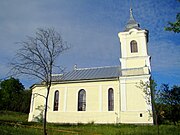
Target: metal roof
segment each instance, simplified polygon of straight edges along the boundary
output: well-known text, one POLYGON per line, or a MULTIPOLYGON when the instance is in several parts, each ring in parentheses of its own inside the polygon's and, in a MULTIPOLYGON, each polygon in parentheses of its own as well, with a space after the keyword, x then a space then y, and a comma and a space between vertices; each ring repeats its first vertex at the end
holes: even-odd
POLYGON ((65 81, 82 80, 99 79, 104 79, 117 77, 121 76, 121 70, 120 66, 116 66, 112 67, 104 67, 88 68, 79 68, 75 69, 72 71, 59 75, 54 75, 53 77, 53 81, 65 81))
POLYGON ((126 26, 125 31, 128 31, 133 28, 140 30, 140 26, 135 20, 133 16, 132 9, 131 7, 130 9, 130 18, 126 26))

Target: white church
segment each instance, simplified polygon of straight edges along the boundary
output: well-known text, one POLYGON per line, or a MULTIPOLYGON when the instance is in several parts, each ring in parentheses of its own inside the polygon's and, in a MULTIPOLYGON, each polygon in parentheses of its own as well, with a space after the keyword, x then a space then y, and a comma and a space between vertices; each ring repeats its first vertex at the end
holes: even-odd
MULTIPOLYGON (((74 124, 79 123, 86 123, 109 124, 121 123, 138 124, 153 124, 153 119, 150 113, 152 110, 152 106, 146 102, 145 95, 142 89, 138 87, 140 81, 147 82, 149 81, 151 76, 150 57, 148 54, 148 31, 141 29, 139 25, 135 20, 132 13, 132 9, 130 9, 130 18, 128 22, 125 27, 124 31, 117 33, 120 41, 120 65, 118 66, 99 67, 91 68, 77 68, 75 67, 73 71, 67 72, 61 75, 53 75, 53 83, 50 91, 48 103, 47 122, 54 123, 70 123, 74 124)), ((30 111, 28 121, 36 121, 42 112, 39 108, 40 106, 44 106, 45 100, 42 95, 46 95, 46 88, 41 84, 34 84, 32 87, 32 93, 30 111)))

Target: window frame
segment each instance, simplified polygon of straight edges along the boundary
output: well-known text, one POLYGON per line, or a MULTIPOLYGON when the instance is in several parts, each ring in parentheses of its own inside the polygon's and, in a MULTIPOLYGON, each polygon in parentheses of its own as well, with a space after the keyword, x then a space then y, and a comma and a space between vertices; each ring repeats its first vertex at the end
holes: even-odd
POLYGON ((108 111, 114 111, 114 89, 113 88, 109 88, 108 91, 108 111))
POLYGON ((132 40, 130 43, 131 54, 132 53, 138 53, 138 45, 136 40, 132 40))
POLYGON ((82 90, 79 90, 78 95, 78 105, 77 110, 80 111, 86 111, 86 91, 84 89, 80 89, 82 90))
POLYGON ((59 109, 59 91, 57 89, 54 93, 54 98, 53 111, 58 111, 59 109))

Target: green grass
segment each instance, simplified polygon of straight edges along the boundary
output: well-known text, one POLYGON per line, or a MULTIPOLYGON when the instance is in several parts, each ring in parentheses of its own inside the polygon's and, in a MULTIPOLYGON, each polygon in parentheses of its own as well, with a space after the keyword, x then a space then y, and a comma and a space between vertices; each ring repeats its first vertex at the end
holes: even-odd
POLYGON ((28 114, 26 114, 18 112, 4 111, 0 111, 0 121, 4 121, 2 120, 7 121, 14 121, 19 122, 19 121, 23 122, 27 121, 28 117, 28 114))
MULTIPOLYGON (((49 122, 48 127, 48 131, 47 131, 49 135, 157 135, 157 126, 145 125, 128 125, 122 124, 112 125, 114 124, 109 125, 105 125, 87 124, 69 125, 71 124, 50 124, 49 122)), ((42 123, 37 123, 27 122, 28 115, 26 114, 14 112, 9 112, 1 111, 0 114, 0 135, 41 135, 43 134, 42 123)), ((169 125, 160 125, 159 127, 160 135, 180 135, 180 128, 179 126, 169 125)))

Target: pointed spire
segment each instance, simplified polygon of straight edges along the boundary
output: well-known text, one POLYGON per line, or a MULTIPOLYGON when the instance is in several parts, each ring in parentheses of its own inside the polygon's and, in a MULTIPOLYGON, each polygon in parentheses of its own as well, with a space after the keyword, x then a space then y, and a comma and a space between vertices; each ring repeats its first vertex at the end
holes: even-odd
POLYGON ((127 31, 133 28, 140 29, 140 26, 139 25, 135 20, 133 16, 133 11, 131 7, 130 8, 130 18, 126 26, 125 32, 126 31, 127 31))
POLYGON ((132 8, 130 8, 130 20, 134 20, 135 22, 134 16, 133 18, 132 8))

